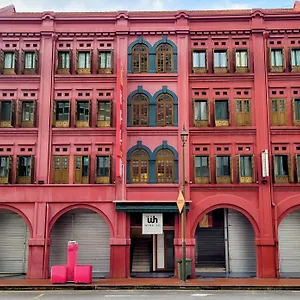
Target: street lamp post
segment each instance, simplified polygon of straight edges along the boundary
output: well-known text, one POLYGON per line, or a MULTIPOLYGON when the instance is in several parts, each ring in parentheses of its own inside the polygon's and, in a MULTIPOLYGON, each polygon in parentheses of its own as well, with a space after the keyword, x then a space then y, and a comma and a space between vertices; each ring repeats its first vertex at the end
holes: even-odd
MULTIPOLYGON (((186 281, 186 202, 184 199, 184 204, 181 216, 182 230, 182 277, 183 281, 186 281)), ((184 153, 186 143, 188 138, 188 132, 183 125, 183 129, 180 135, 181 136, 182 148, 182 193, 185 198, 185 151, 184 153)))

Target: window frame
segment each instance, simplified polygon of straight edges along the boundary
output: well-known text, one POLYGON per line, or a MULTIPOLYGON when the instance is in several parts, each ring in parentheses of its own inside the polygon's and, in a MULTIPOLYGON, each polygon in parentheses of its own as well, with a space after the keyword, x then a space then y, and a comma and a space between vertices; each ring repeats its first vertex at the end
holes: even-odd
POLYGON ((95 183, 98 184, 110 184, 111 178, 111 156, 109 155, 96 155, 95 166, 95 183), (108 159, 108 166, 103 166, 103 165, 99 168, 108 168, 108 174, 109 175, 105 176, 98 175, 98 158, 104 158, 108 159))
POLYGON ((149 64, 150 64, 149 60, 150 56, 149 52, 149 48, 146 44, 142 43, 137 43, 139 44, 134 45, 132 49, 131 56, 131 73, 135 74, 144 73, 149 73, 149 64), (135 50, 135 48, 137 48, 142 45, 147 49, 145 50, 135 50), (142 62, 144 58, 146 62, 142 62), (137 66, 134 65, 137 64, 137 66), (145 67, 146 64, 146 69, 145 67))
POLYGON ((233 50, 234 58, 235 68, 235 72, 238 73, 248 73, 250 70, 250 55, 249 57, 250 51, 249 53, 249 48, 237 48, 233 50), (238 66, 237 63, 237 53, 243 53, 241 52, 246 52, 247 54, 247 66, 238 66))
MULTIPOLYGON (((293 177, 292 166, 291 155, 287 154, 282 154, 278 153, 274 154, 273 155, 273 171, 274 183, 286 183, 293 182, 293 177), (276 157, 282 157, 285 156, 287 157, 287 164, 286 166, 287 170, 287 174, 276 174, 277 166, 276 157)), ((281 167, 284 168, 284 166, 281 167)))
POLYGON ((213 49, 213 69, 214 73, 228 73, 229 71, 229 50, 228 48, 224 49, 226 48, 222 49, 213 49), (224 67, 220 66, 216 66, 215 61, 215 53, 221 53, 225 52, 226 54, 226 64, 228 64, 224 67))
POLYGON ((34 156, 30 155, 18 155, 17 158, 16 169, 17 167, 16 176, 16 180, 18 184, 30 184, 34 183, 34 156), (30 165, 25 166, 25 167, 29 173, 29 175, 25 175, 25 176, 20 174, 22 158, 23 159, 26 158, 26 159, 30 158, 30 165))
POLYGON ((0 100, 0 128, 11 128, 15 126, 15 100, 0 100), (4 109, 4 103, 8 103, 9 101, 10 105, 9 112, 6 114, 9 114, 9 119, 7 120, 2 119, 2 113, 4 109))
POLYGON ((168 43, 164 42, 166 43, 160 43, 156 48, 156 73, 174 73, 174 50, 173 46, 168 43), (159 50, 160 46, 161 47, 165 45, 169 47, 169 49, 167 50, 159 50), (170 56, 170 68, 168 68, 168 61, 167 61, 169 54, 170 56), (159 56, 162 55, 162 58, 159 56), (161 67, 158 66, 161 65, 161 67))
POLYGON ((75 116, 74 114, 75 120, 75 126, 78 128, 86 128, 90 127, 92 113, 91 110, 91 100, 76 100, 75 105, 75 116), (81 120, 80 117, 80 105, 84 103, 85 104, 87 104, 87 108, 83 108, 85 111, 84 116, 87 116, 87 120, 81 120), (86 115, 86 111, 87 109, 87 113, 86 115))
MULTIPOLYGON (((12 156, 6 155, 1 155, 0 158, 0 170, 1 170, 1 166, 2 162, 1 163, 2 158, 5 158, 6 160, 6 167, 5 165, 6 172, 6 176, 4 176, 0 176, 0 180, 0 184, 6 184, 11 183, 12 163, 12 156)), ((1 172, 0 173, 0 174, 1 175, 1 172)))
POLYGON ((111 49, 104 50, 100 49, 98 49, 98 73, 101 74, 112 74, 113 72, 113 50, 111 49), (105 63, 105 67, 101 67, 102 60, 101 56, 102 54, 106 54, 105 63), (110 67, 107 66, 107 54, 110 54, 110 67))
POLYGON ((297 183, 300 183, 300 156, 299 154, 295 154, 295 161, 296 175, 297 183))
POLYGON ((22 73, 26 75, 34 75, 39 74, 39 51, 37 50, 22 50, 22 69, 22 73), (31 63, 31 68, 26 68, 26 55, 29 54, 33 54, 32 60, 31 63))
POLYGON ((287 111, 287 99, 285 98, 270 98, 270 125, 273 126, 287 126, 287 116, 288 118, 287 111), (281 105, 280 101, 284 101, 284 112, 282 112, 280 111, 281 107, 281 105), (273 111, 273 101, 276 101, 276 111, 273 111))
POLYGON ((296 126, 300 126, 300 102, 300 98, 294 98, 292 99, 293 103, 292 101, 293 109, 293 125, 296 126), (296 116, 297 118, 297 110, 298 112, 299 117, 297 120, 296 116), (297 106, 296 103, 296 102, 299 103, 297 106))
POLYGON ((192 52, 192 72, 195 73, 207 73, 208 69, 208 53, 207 49, 193 49, 192 52), (201 53, 203 54, 204 52, 204 56, 205 66, 194 66, 194 54, 201 54, 201 53))
POLYGON ((88 75, 92 73, 93 55, 93 50, 91 49, 83 50, 85 49, 79 49, 81 50, 76 50, 76 73, 79 75, 88 75), (85 54, 85 55, 89 54, 89 67, 87 67, 86 62, 86 56, 85 58, 85 68, 79 68, 79 58, 80 54, 85 54))
POLYGON ((36 127, 36 114, 37 108, 36 110, 37 105, 37 101, 35 100, 19 100, 18 105, 18 125, 23 128, 31 128, 36 127), (24 112, 24 105, 30 103, 32 104, 30 110, 30 115, 32 115, 32 119, 28 120, 24 120, 23 118, 24 112))
POLYGON ((133 96, 131 100, 131 125, 135 127, 147 127, 149 126, 150 116, 150 100, 146 94, 142 93, 138 93, 133 96), (142 116, 143 106, 145 105, 147 109, 146 123, 144 124, 145 123, 142 124, 143 119, 142 116), (136 107, 134 106, 137 105, 138 107, 138 118, 136 118, 137 115, 135 111, 136 107), (142 95, 146 98, 145 99, 139 100, 137 98, 142 95), (138 119, 138 124, 135 124, 134 120, 138 119), (144 102, 145 100, 145 103, 143 103, 142 102, 144 102), (142 103, 139 103, 137 102, 141 102, 142 103))
POLYGON ((56 55, 56 72, 57 74, 66 75, 71 74, 72 64, 72 50, 57 50, 56 55), (61 54, 68 54, 69 68, 66 64, 66 66, 64 66, 59 62, 61 62, 60 57, 61 54))
MULTIPOLYGON (((211 182, 211 175, 210 160, 210 156, 208 155, 194 155, 194 175, 195 183, 198 184, 207 184, 211 182), (196 161, 197 158, 207 158, 207 164, 208 172, 208 176, 197 176, 197 172, 196 161)), ((204 167, 201 164, 200 168, 204 167)))
POLYGON ((69 100, 54 100, 53 103, 53 127, 62 128, 70 127, 70 123, 71 107, 71 101, 69 100), (69 107, 68 118, 68 120, 58 120, 57 115, 58 104, 62 102, 64 103, 68 103, 69 107))
MULTIPOLYGON (((197 99, 193 99, 193 123, 195 127, 206 127, 210 125, 210 104, 208 99, 203 99, 195 98, 197 99), (196 107, 196 103, 200 103, 202 102, 206 102, 206 120, 201 120, 203 119, 198 120, 197 121, 195 117, 196 107)), ((200 113, 201 115, 201 111, 200 109, 200 113)))
POLYGON ((67 155, 53 155, 52 158, 52 184, 69 184, 69 167, 70 157, 67 155), (59 168, 56 168, 56 158, 59 158, 59 168), (66 168, 64 168, 64 161, 62 160, 66 160, 66 168))
POLYGON ((219 184, 226 184, 233 183, 233 162, 232 155, 229 155, 221 154, 219 155, 215 155, 215 169, 216 183, 219 184), (218 171, 217 164, 218 164, 217 162, 218 158, 222 158, 220 157, 228 157, 229 159, 229 175, 218 175, 218 171))
POLYGON ((73 183, 76 184, 89 184, 90 172, 90 156, 88 155, 75 155, 74 158, 74 168, 73 183), (85 177, 84 170, 85 162, 85 158, 87 158, 88 159, 87 174, 85 177), (77 169, 77 161, 81 162, 80 163, 80 165, 77 169))
POLYGON ((7 50, 3 51, 3 74, 6 75, 16 75, 18 72, 18 51, 16 50, 7 50), (5 65, 5 59, 7 54, 12 54, 11 64, 10 68, 6 68, 5 65))
POLYGON ((215 126, 218 127, 225 127, 230 126, 230 113, 231 115, 230 108, 230 103, 229 99, 214 99, 214 116, 215 126), (228 119, 216 119, 217 115, 216 113, 217 103, 226 101, 227 103, 227 105, 228 119))
POLYGON ((110 100, 97 100, 97 127, 111 127, 112 125, 112 101, 110 100), (101 120, 99 119, 101 114, 99 113, 101 112, 100 108, 101 104, 104 104, 106 109, 107 106, 109 106, 109 110, 106 114, 107 110, 103 110, 103 112, 105 112, 104 116, 104 120, 101 120))
POLYGON ((284 71, 286 67, 285 50, 284 48, 271 48, 273 47, 269 48, 269 71, 272 72, 284 72, 284 71), (281 52, 282 62, 282 66, 280 66, 274 65, 273 67, 272 61, 273 53, 271 52, 276 51, 277 51, 280 50, 281 52))
POLYGON ((239 99, 235 99, 235 125, 238 126, 251 126, 252 124, 252 114, 251 99, 241 98, 237 98, 239 99), (249 105, 249 110, 247 113, 245 110, 245 102, 248 101, 249 105), (241 103, 242 110, 240 113, 238 110, 238 104, 239 100, 241 103))
POLYGON ((156 155, 156 183, 159 184, 167 184, 174 183, 175 175, 175 157, 173 152, 169 149, 162 149, 158 151, 156 155), (172 159, 170 160, 164 159, 164 157, 163 156, 161 160, 159 160, 159 153, 164 151, 167 151, 172 154, 171 155, 172 159), (166 168, 170 166, 167 165, 167 162, 171 162, 171 166, 172 178, 171 180, 167 180, 166 168), (159 167, 159 162, 162 161, 163 163, 163 173, 159 173, 158 170, 160 166, 159 167), (159 179, 160 178, 163 177, 163 181, 159 181, 159 179), (159 177, 158 175, 158 174, 162 174, 163 175, 159 177))
POLYGON ((163 93, 158 95, 155 101, 156 101, 156 126, 159 127, 174 126, 174 113, 175 115, 174 108, 174 100, 173 96, 167 93, 163 93), (171 119, 172 119, 171 124, 167 123, 167 118, 170 118, 170 117, 168 114, 168 110, 166 106, 171 104, 171 119), (163 105, 163 117, 160 122, 159 117, 159 110, 158 104, 163 105), (160 102, 159 103, 159 98, 163 96, 166 96, 170 99, 168 100, 169 101, 163 100, 160 102))
POLYGON ((149 154, 143 149, 137 149, 131 154, 130 159, 130 171, 131 169, 130 176, 130 183, 135 184, 144 184, 149 183, 149 177, 150 173, 149 166, 149 154), (137 163, 138 173, 137 177, 135 176, 133 171, 135 167, 134 164, 135 160, 137 163), (135 153, 139 151, 141 151, 146 155, 142 156, 137 156, 135 153), (146 161, 146 166, 147 172, 145 173, 140 172, 142 171, 142 170, 145 166, 143 165, 146 161), (143 174, 146 174, 146 180, 143 180, 143 174))
POLYGON ((255 181, 255 158, 253 154, 239 154, 241 155, 237 155, 237 168, 239 179, 239 183, 245 184, 254 183, 255 181), (250 157, 251 159, 251 176, 243 176, 241 168, 242 168, 241 158, 243 157, 250 157))

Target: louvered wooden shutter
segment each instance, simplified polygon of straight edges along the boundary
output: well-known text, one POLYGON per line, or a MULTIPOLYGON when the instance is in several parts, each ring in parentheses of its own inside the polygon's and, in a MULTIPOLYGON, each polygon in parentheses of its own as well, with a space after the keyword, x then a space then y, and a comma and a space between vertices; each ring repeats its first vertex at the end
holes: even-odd
POLYGON ((33 100, 33 108, 32 106, 33 112, 33 126, 36 127, 37 115, 37 101, 35 100, 33 100))
POLYGON ((61 183, 65 184, 69 183, 69 158, 68 156, 64 156, 62 157, 61 158, 61 183), (65 161, 66 167, 66 168, 63 167, 65 161))
POLYGON ((286 68, 286 61, 285 48, 282 49, 282 53, 283 67, 283 72, 286 68))
POLYGON ((90 73, 94 72, 93 71, 93 51, 91 48, 90 53, 90 73))
POLYGON ((291 155, 288 155, 288 172, 289 182, 294 182, 293 173, 292 166, 292 162, 291 155))
POLYGON ((208 126, 210 126, 210 100, 208 100, 210 99, 206 100, 207 106, 207 118, 208 126))
POLYGON ((24 50, 21 50, 21 73, 24 74, 25 62, 25 54, 24 50))
POLYGON ((236 156, 237 162, 237 171, 238 179, 238 183, 241 183, 241 177, 240 162, 241 156, 239 155, 236 156))
POLYGON ((296 112, 296 108, 295 99, 293 99, 292 102, 293 117, 293 125, 299 125, 296 123, 298 123, 296 119, 297 113, 296 112))
MULTIPOLYGON (((77 121, 79 121, 78 116, 78 107, 79 103, 78 102, 80 101, 76 100, 75 103, 75 107, 74 122, 76 127, 77 121)), ((69 114, 70 112, 70 107, 69 109, 69 114)))
POLYGON ((252 182, 254 183, 256 182, 255 178, 256 180, 255 171, 255 155, 253 154, 251 159, 252 167, 252 182))
POLYGON ((69 70, 70 74, 72 74, 73 68, 73 54, 72 50, 69 50, 69 70))
POLYGON ((35 50, 35 73, 38 74, 39 74, 39 51, 37 50, 35 50))
POLYGON ((82 163, 83 161, 83 157, 81 156, 74 156, 74 182, 75 184, 79 184, 82 183, 82 171, 83 167, 82 163), (78 170, 77 167, 77 161, 80 161, 80 164, 78 170))
POLYGON ((14 70, 16 74, 18 74, 19 66, 18 67, 19 58, 19 54, 18 50, 15 50, 14 53, 14 57, 15 61, 14 70))
POLYGON ((228 126, 232 125, 231 124, 231 107, 230 100, 227 100, 228 112, 228 126))
POLYGON ((112 48, 111 53, 111 73, 114 73, 114 51, 112 48))
POLYGON ((34 183, 35 167, 35 157, 33 156, 31 156, 31 167, 30 171, 31 183, 34 183))
POLYGON ((19 169, 20 165, 20 157, 19 154, 16 158, 16 177, 17 183, 20 183, 20 178, 19 180, 20 175, 19 173, 20 167, 19 169))
POLYGON ((295 164, 296 168, 297 180, 298 184, 300 181, 300 162, 298 162, 298 154, 296 154, 295 157, 295 164))
POLYGON ((9 156, 8 159, 8 170, 7 174, 9 175, 7 175, 8 181, 10 184, 12 181, 12 156, 9 156))
POLYGON ((230 175, 231 183, 234 183, 234 177, 233 162, 233 158, 234 157, 230 156, 230 175))
POLYGON ((67 127, 71 126, 70 125, 71 117, 71 101, 70 100, 66 102, 70 103, 69 104, 69 108, 68 119, 68 126, 67 127))
POLYGON ((18 106, 17 121, 17 126, 22 127, 22 117, 23 103, 20 99, 18 102, 18 106))
POLYGON ((13 100, 11 100, 11 105, 10 116, 10 120, 11 126, 13 126, 14 128, 15 124, 15 101, 13 100))
MULTIPOLYGON (((245 125, 252 125, 252 106, 251 99, 246 99, 247 102, 248 100, 249 106, 249 111, 245 113, 245 125)), ((244 104, 245 106, 245 103, 244 104)))
POLYGON ((208 165, 209 179, 209 183, 211 183, 211 164, 210 159, 211 159, 209 155, 208 158, 208 165))
POLYGON ((229 49, 226 50, 227 62, 227 69, 229 72, 230 68, 230 64, 229 53, 229 49))
POLYGON ((214 103, 214 125, 215 127, 217 123, 216 116, 216 101, 215 99, 213 105, 214 103))
POLYGON ((273 156, 273 170, 274 182, 276 183, 277 182, 276 169, 276 158, 274 154, 273 156))
POLYGON ((236 53, 236 51, 235 47, 232 51, 233 61, 234 66, 234 70, 236 71, 238 67, 237 64, 236 53))
POLYGON ((0 74, 3 74, 4 64, 4 52, 1 48, 0 53, 0 74))
POLYGON ((54 99, 53 103, 53 107, 52 120, 52 126, 55 127, 56 127, 56 102, 54 99))
POLYGON ((90 128, 92 125, 92 101, 90 100, 88 101, 89 107, 89 117, 88 122, 90 128))
POLYGON ((272 49, 270 48, 268 48, 268 55, 269 67, 269 71, 273 70, 272 69, 272 49))
POLYGON ((76 73, 78 73, 78 69, 80 68, 78 68, 79 58, 79 52, 80 51, 76 50, 76 62, 75 67, 76 73))
POLYGON ((58 73, 58 69, 60 68, 59 63, 59 53, 57 49, 56 51, 56 56, 55 61, 56 63, 55 64, 56 68, 55 66, 56 73, 58 73))
POLYGON ((236 125, 238 126, 243 125, 243 109, 244 109, 243 100, 241 99, 236 99, 235 102, 235 117, 236 125), (241 107, 241 109, 242 111, 239 111, 239 103, 241 107))
POLYGON ((62 166, 61 157, 57 156, 53 156, 52 159, 52 183, 55 184, 61 183, 61 170, 62 166), (58 170, 55 166, 56 158, 59 162, 59 167, 58 170))
POLYGON ((250 52, 248 47, 247 49, 247 63, 248 73, 250 70, 250 52))

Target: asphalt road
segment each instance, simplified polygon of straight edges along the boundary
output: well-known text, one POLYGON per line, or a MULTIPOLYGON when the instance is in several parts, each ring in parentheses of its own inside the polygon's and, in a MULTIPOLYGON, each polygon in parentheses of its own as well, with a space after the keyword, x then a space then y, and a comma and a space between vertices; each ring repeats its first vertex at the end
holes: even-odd
POLYGON ((110 300, 118 299, 143 300, 165 300, 169 299, 176 300, 196 299, 217 300, 255 300, 279 300, 300 299, 300 292, 284 291, 197 291, 159 291, 161 290, 143 291, 138 290, 132 291, 126 291, 121 291, 44 291, 20 291, 16 292, 12 291, 7 292, 5 291, 0 292, 0 299, 7 300, 21 299, 22 300, 32 299, 45 300, 50 300, 54 299, 59 300, 71 299, 74 300, 78 299, 83 300, 105 299, 110 300))

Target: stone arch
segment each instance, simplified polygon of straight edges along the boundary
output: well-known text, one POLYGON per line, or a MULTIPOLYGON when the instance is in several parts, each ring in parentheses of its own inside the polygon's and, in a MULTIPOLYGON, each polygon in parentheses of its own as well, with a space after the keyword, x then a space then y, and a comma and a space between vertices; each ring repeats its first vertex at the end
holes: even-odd
POLYGON ((152 114, 153 108, 151 107, 155 106, 156 103, 151 94, 147 91, 143 89, 143 86, 139 85, 138 88, 130 93, 127 99, 127 126, 132 126, 131 121, 131 112, 132 98, 137 94, 143 94, 147 96, 149 100, 149 112, 148 110, 149 116, 149 126, 155 126, 155 111, 154 114, 154 119, 153 116, 153 112, 152 114))
MULTIPOLYGON (((156 92, 153 97, 153 100, 155 103, 156 106, 156 101, 157 97, 161 94, 168 94, 173 97, 174 102, 173 100, 174 110, 174 126, 178 126, 178 98, 176 94, 172 91, 167 88, 167 86, 163 86, 162 89, 156 92)), ((156 114, 155 110, 154 112, 155 114, 154 119, 156 115, 156 114)))
POLYGON ((58 219, 66 213, 72 210, 81 208, 83 209, 87 209, 95 212, 101 216, 106 222, 110 231, 111 238, 113 235, 114 237, 114 231, 113 226, 110 220, 106 214, 102 211, 96 207, 88 204, 72 204, 74 205, 70 205, 64 208, 55 214, 52 218, 49 224, 49 236, 51 236, 51 232, 53 228, 54 225, 58 219))
POLYGON ((296 195, 294 195, 290 197, 286 198, 277 205, 275 209, 276 211, 277 218, 278 224, 279 225, 284 218, 289 214, 296 210, 300 209, 299 198, 300 200, 300 194, 296 195))
MULTIPOLYGON (((164 35, 161 40, 157 41, 152 48, 156 56, 156 48, 161 44, 169 44, 173 49, 174 67, 174 73, 177 73, 178 69, 177 62, 177 48, 176 44, 172 41, 167 39, 166 35, 165 37, 164 35)), ((155 60, 154 62, 154 70, 155 68, 155 60)))
POLYGON ((210 196, 206 198, 202 201, 197 204, 195 208, 191 208, 192 211, 195 211, 197 207, 202 206, 203 208, 200 214, 196 212, 196 216, 191 226, 191 233, 194 235, 198 224, 202 217, 209 212, 219 208, 230 208, 240 212, 246 217, 251 224, 255 232, 256 238, 260 235, 260 231, 258 223, 258 215, 254 212, 254 208, 248 201, 243 198, 230 194, 222 194, 210 196), (239 203, 240 205, 236 204, 239 203))
POLYGON ((130 181, 131 175, 130 177, 131 173, 130 162, 132 153, 136 150, 140 149, 144 150, 148 153, 149 165, 150 165, 149 172, 149 183, 153 183, 151 181, 152 176, 154 176, 151 173, 151 167, 152 151, 146 146, 142 144, 142 141, 137 141, 137 144, 130 148, 127 153, 127 174, 127 183, 131 183, 130 181))
MULTIPOLYGON (((167 149, 171 151, 174 155, 174 183, 178 183, 178 153, 176 149, 173 146, 169 145, 168 145, 167 141, 163 141, 163 142, 160 146, 156 147, 152 154, 152 161, 156 161, 156 157, 158 152, 163 149, 167 149)), ((153 166, 154 169, 153 174, 155 174, 155 163, 153 166)), ((154 182, 156 182, 155 180, 155 176, 154 178, 154 182)))

